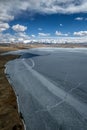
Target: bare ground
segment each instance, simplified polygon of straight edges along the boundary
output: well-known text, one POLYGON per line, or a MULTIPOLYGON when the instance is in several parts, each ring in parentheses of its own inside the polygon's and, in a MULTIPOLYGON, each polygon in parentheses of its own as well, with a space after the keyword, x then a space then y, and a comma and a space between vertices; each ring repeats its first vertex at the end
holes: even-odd
MULTIPOLYGON (((24 130, 24 128, 23 123, 21 119, 21 115, 18 112, 18 110, 16 98, 15 94, 6 77, 4 73, 5 68, 4 66, 6 63, 8 61, 18 57, 18 56, 11 55, 5 56, 1 56, 0 54, 0 130, 24 130)), ((0 53, 4 51, 14 50, 14 47, 13 49, 11 48, 4 48, 6 47, 2 48, 0 46, 0 53)))

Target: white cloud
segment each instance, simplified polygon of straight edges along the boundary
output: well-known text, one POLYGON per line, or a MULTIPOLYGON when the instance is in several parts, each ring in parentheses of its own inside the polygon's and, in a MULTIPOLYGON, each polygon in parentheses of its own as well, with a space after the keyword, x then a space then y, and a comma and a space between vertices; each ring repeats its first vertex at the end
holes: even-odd
POLYGON ((4 31, 10 28, 9 24, 7 23, 2 23, 1 21, 0 26, 0 32, 4 31))
POLYGON ((0 21, 10 21, 14 19, 14 16, 13 16, 6 14, 0 14, 0 21))
POLYGON ((50 36, 50 33, 39 33, 37 34, 41 37, 46 37, 50 36))
POLYGON ((13 24, 12 29, 17 32, 22 32, 26 30, 27 28, 27 27, 22 25, 16 24, 18 25, 14 25, 13 24))
POLYGON ((63 34, 59 31, 57 31, 56 30, 55 35, 60 36, 63 34))
POLYGON ((74 18, 76 19, 74 20, 81 21, 85 18, 81 17, 77 17, 78 18, 74 18))
POLYGON ((14 19, 13 7, 14 5, 11 6, 12 2, 12 0, 8 0, 10 1, 6 0, 8 1, 4 0, 5 1, 2 0, 0 2, 0 22, 6 22, 14 19))
POLYGON ((78 36, 87 36, 87 31, 81 31, 77 32, 74 32, 73 35, 78 36))
POLYGON ((39 32, 40 31, 44 30, 42 28, 38 28, 39 32))
POLYGON ((20 37, 26 38, 24 37, 29 36, 24 32, 19 32, 15 34, 18 35, 20 37))
POLYGON ((17 32, 19 33, 15 33, 15 36, 19 39, 27 40, 30 39, 30 36, 28 35, 24 32, 17 32))
POLYGON ((34 35, 30 35, 34 38, 37 37, 33 34, 34 35))
POLYGON ((68 34, 61 33, 60 31, 56 31, 55 34, 55 35, 60 36, 68 36, 68 34))
POLYGON ((60 24, 61 28, 63 25, 64 24, 60 24))
POLYGON ((12 35, 8 33, 5 34, 1 33, 0 34, 0 42, 4 42, 2 43, 7 42, 13 42, 15 37, 12 35))
POLYGON ((45 38, 39 37, 35 39, 31 39, 26 33, 15 33, 15 35, 12 35, 8 33, 6 34, 0 33, 0 42, 4 43, 4 42, 8 43, 6 42, 15 42, 13 43, 20 42, 26 43, 31 42, 29 43, 33 42, 31 43, 35 42, 42 43, 55 43, 53 44, 58 43, 56 44, 60 43, 64 43, 62 44, 69 43, 87 43, 87 37, 83 38, 85 37, 43 37, 45 38))
POLYGON ((87 11, 87 0, 0 0, 0 21, 6 21, 13 20, 16 15, 18 16, 18 14, 22 13, 24 11, 28 10, 30 13, 31 15, 31 11, 33 13, 51 14, 60 13, 66 14, 77 13, 86 13, 87 11))
POLYGON ((44 38, 34 39, 26 40, 26 43, 29 43, 27 42, 32 43, 36 42, 41 43, 49 43, 49 44, 51 43, 56 44, 54 43, 58 44, 62 43, 60 44, 71 43, 73 44, 78 43, 76 44, 81 43, 87 43, 87 36, 86 38, 80 37, 60 37, 56 38, 56 37, 51 38, 48 37, 44 38))
POLYGON ((30 39, 30 35, 29 37, 25 32, 17 32, 19 33, 15 33, 14 35, 7 33, 6 34, 0 33, 0 42, 15 42, 13 43, 18 42, 23 42, 30 39))

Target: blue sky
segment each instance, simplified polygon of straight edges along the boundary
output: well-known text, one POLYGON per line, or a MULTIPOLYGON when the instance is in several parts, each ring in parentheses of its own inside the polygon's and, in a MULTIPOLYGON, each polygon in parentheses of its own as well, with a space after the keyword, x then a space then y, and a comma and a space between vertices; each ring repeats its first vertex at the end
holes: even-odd
POLYGON ((62 3, 61 0, 18 0, 12 1, 14 0, 1 0, 0 3, 0 41, 9 41, 15 41, 19 40, 20 41, 32 39, 48 38, 54 37, 58 38, 59 37, 78 37, 82 38, 87 37, 87 0, 82 0, 84 1, 78 0, 62 0, 62 3))
MULTIPOLYGON (((28 17, 28 14, 27 16, 23 18, 24 17, 20 18, 20 17, 15 20, 10 22, 10 24, 11 26, 17 24, 23 25, 28 27, 29 28, 25 31, 30 35, 35 34, 33 35, 38 35, 39 32, 49 33, 53 36, 55 36, 55 34, 56 30, 61 31, 63 33, 71 33, 71 36, 73 32, 76 31, 87 30, 87 21, 85 20, 76 20, 74 19, 78 17, 82 17, 86 18, 87 16, 86 14, 81 14, 81 13, 79 14, 73 14, 69 15, 65 14, 67 15, 62 14, 58 14, 46 15, 42 15, 36 14, 36 16, 33 16, 32 19, 28 17)), ((21 17, 23 15, 22 13, 21 17)))

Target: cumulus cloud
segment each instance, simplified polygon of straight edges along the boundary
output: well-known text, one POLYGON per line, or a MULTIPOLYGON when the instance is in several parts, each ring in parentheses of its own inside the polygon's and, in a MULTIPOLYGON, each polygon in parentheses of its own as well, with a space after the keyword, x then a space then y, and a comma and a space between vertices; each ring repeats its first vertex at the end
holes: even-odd
POLYGON ((7 21, 7 22, 13 20, 14 18, 15 17, 7 14, 0 14, 0 21, 4 21, 2 22, 7 21))
POLYGON ((33 38, 37 37, 33 34, 30 36, 33 38))
POLYGON ((42 28, 38 28, 39 32, 40 31, 44 30, 42 28))
POLYGON ((24 32, 19 32, 14 34, 16 35, 14 36, 19 37, 25 39, 29 39, 30 38, 29 35, 28 35, 24 32))
POLYGON ((75 32, 73 33, 75 37, 76 36, 87 36, 87 31, 78 31, 80 32, 75 32))
POLYGON ((74 13, 78 13, 83 12, 81 13, 87 12, 87 0, 0 0, 0 21, 6 21, 13 20, 16 15, 20 14, 20 12, 22 13, 24 11, 28 10, 29 12, 36 13, 48 14, 61 13, 65 14, 69 13, 67 14, 74 13))
POLYGON ((56 37, 51 38, 48 37, 44 38, 34 39, 26 40, 26 43, 32 43, 30 42, 34 43, 32 42, 44 43, 48 43, 59 44, 62 43, 60 44, 71 43, 73 44, 78 43, 76 44, 81 43, 87 43, 87 36, 86 38, 80 37, 62 37, 54 38, 56 37))
POLYGON ((12 34, 6 33, 7 34, 0 33, 0 42, 4 43, 5 42, 10 42, 14 41, 15 36, 11 35, 12 34))
POLYGON ((60 24, 61 28, 63 25, 64 24, 60 24))
POLYGON ((60 36, 68 36, 68 34, 61 33, 60 31, 56 31, 55 34, 55 35, 60 36))
POLYGON ((10 28, 9 24, 7 23, 0 23, 0 32, 2 32, 10 28))
POLYGON ((41 37, 46 37, 50 36, 50 33, 39 33, 37 34, 41 37))
POLYGON ((83 38, 85 37, 43 37, 45 38, 39 37, 35 39, 36 38, 33 39, 26 34, 25 32, 20 32, 22 33, 18 32, 20 33, 15 33, 15 35, 14 35, 7 33, 6 34, 0 33, 0 42, 4 43, 11 42, 17 43, 15 42, 29 43, 29 42, 32 43, 30 42, 34 43, 32 42, 45 43, 64 43, 62 44, 69 43, 87 43, 87 37, 83 38))
POLYGON ((13 25, 12 28, 14 31, 19 32, 24 32, 27 28, 27 27, 22 25, 16 24, 18 25, 13 25))
POLYGON ((9 1, 3 0, 5 1, 1 0, 0 3, 0 22, 6 22, 14 19, 14 13, 11 13, 12 9, 13 10, 12 8, 13 4, 11 7, 12 1, 10 0, 9 1))
POLYGON ((30 39, 30 36, 28 35, 24 32, 18 32, 13 35, 8 33, 2 34, 4 33, 0 33, 0 42, 15 42, 13 43, 18 42, 23 42, 30 39))
POLYGON ((75 20, 80 21, 81 21, 85 18, 81 17, 76 17, 75 20))
POLYGON ((16 42, 20 42, 24 43, 24 41, 31 39, 29 38, 31 37, 24 32, 17 32, 19 33, 15 33, 15 40, 16 42))

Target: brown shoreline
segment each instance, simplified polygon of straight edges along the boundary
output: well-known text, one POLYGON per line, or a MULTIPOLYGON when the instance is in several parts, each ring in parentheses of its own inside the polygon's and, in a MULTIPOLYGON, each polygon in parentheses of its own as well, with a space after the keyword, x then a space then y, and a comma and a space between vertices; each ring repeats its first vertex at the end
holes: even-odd
MULTIPOLYGON (((14 55, 1 56, 0 54, 0 130, 24 130, 23 122, 22 121, 21 116, 18 112, 18 109, 16 97, 14 92, 6 77, 4 73, 5 68, 4 65, 10 60, 12 60, 19 57, 14 55)), ((0 50, 0 53, 4 51, 0 50)))

